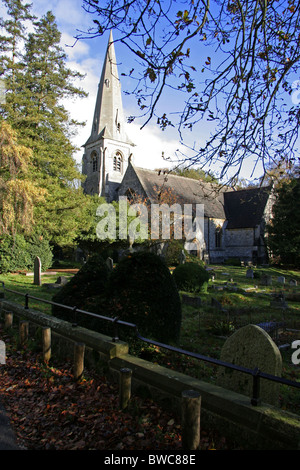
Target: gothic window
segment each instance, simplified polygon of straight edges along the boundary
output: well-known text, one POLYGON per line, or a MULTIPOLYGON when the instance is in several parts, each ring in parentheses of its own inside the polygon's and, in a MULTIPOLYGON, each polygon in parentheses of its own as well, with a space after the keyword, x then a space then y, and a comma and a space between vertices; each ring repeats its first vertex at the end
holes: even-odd
POLYGON ((95 152, 93 152, 91 156, 92 164, 92 171, 95 172, 98 170, 98 160, 97 153, 95 152))
POLYGON ((122 164, 123 160, 122 156, 120 152, 117 152, 115 156, 114 155, 113 164, 113 170, 118 172, 122 173, 122 164))
POLYGON ((222 229, 219 225, 219 227, 216 227, 215 234, 215 247, 217 248, 221 248, 222 242, 222 229))
POLYGON ((105 84, 108 88, 109 86, 109 79, 105 79, 105 84))

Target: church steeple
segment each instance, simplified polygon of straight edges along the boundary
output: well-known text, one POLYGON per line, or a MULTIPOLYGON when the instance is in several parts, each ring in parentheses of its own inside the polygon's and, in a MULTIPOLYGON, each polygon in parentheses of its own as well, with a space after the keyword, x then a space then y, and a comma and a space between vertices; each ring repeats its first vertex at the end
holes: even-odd
POLYGON ((97 193, 110 199, 115 198, 117 186, 121 181, 128 164, 128 159, 132 152, 132 142, 130 142, 126 133, 126 123, 124 117, 121 89, 112 32, 110 32, 105 58, 100 79, 92 124, 91 134, 84 146, 85 150, 82 172, 87 175, 84 187, 86 192, 90 194, 97 193))

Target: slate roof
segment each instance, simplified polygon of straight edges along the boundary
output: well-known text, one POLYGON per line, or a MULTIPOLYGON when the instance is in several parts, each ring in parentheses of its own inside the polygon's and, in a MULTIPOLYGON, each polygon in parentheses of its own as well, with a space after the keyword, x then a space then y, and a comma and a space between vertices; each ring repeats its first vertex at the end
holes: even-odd
POLYGON ((172 203, 176 202, 194 204, 192 203, 204 204, 204 215, 207 217, 227 220, 227 229, 252 228, 260 224, 270 193, 271 187, 251 188, 240 190, 232 190, 232 188, 222 187, 217 184, 210 183, 180 176, 174 175, 167 172, 146 169, 137 167, 130 163, 131 169, 135 173, 151 203, 158 203, 157 196, 160 189, 164 188, 173 190, 170 193, 176 197, 172 203))
POLYGON ((224 204, 226 217, 228 221, 226 229, 253 228, 261 222, 263 215, 270 193, 271 187, 262 187, 260 188, 251 188, 243 190, 232 191, 224 193, 224 204))
POLYGON ((225 219, 224 202, 223 194, 224 192, 224 188, 220 188, 219 185, 184 177, 166 173, 145 169, 133 166, 134 170, 145 192, 152 203, 157 203, 157 198, 158 190, 161 188, 171 189, 171 194, 176 196, 175 202, 190 204, 195 203, 204 204, 204 215, 207 217, 211 217, 225 219))

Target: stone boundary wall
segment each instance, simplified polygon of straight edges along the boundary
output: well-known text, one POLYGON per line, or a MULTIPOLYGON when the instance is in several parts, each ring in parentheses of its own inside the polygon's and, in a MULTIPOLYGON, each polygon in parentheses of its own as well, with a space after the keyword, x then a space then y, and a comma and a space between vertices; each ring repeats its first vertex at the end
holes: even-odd
POLYGON ((255 407, 250 404, 250 398, 212 384, 191 377, 135 357, 128 354, 128 344, 121 342, 114 342, 108 337, 99 333, 77 326, 75 327, 70 323, 32 309, 27 309, 13 302, 4 300, 0 304, 0 316, 4 317, 5 313, 11 313, 19 320, 27 320, 31 327, 46 327, 51 328, 53 354, 60 354, 69 357, 73 352, 75 342, 85 343, 85 357, 84 361, 86 365, 97 365, 109 373, 114 380, 119 381, 120 369, 125 367, 132 369, 132 391, 137 394, 146 393, 165 407, 179 414, 181 394, 184 390, 194 390, 201 393, 201 425, 206 429, 217 429, 220 434, 234 440, 246 450, 300 450, 300 421, 299 416, 265 404, 255 407))

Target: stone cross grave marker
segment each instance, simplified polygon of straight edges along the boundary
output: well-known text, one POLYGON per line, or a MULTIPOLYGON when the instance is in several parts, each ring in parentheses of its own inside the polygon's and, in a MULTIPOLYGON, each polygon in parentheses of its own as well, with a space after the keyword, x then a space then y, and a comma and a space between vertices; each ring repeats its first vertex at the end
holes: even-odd
MULTIPOLYGON (((248 325, 239 329, 227 339, 222 349, 220 359, 222 361, 245 367, 254 370, 257 366, 261 372, 281 377, 282 368, 282 358, 279 349, 272 339, 263 329, 256 325, 248 325)), ((223 367, 220 367, 217 380, 217 384, 222 387, 250 397, 252 397, 253 380, 252 375, 247 374, 223 367)), ((262 378, 260 380, 260 401, 273 405, 278 405, 279 395, 279 384, 262 378)))
POLYGON ((34 265, 34 284, 37 285, 41 286, 41 261, 39 257, 38 256, 35 258, 34 265))

